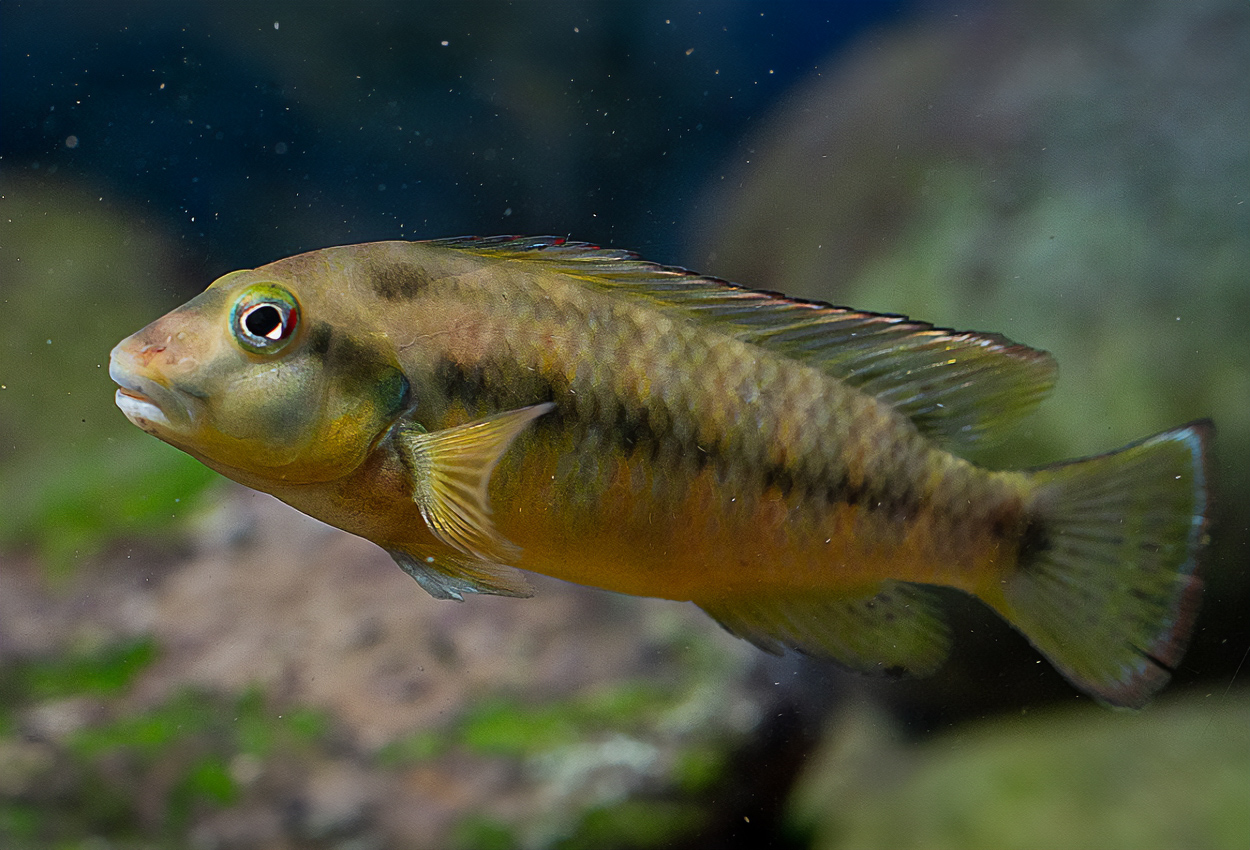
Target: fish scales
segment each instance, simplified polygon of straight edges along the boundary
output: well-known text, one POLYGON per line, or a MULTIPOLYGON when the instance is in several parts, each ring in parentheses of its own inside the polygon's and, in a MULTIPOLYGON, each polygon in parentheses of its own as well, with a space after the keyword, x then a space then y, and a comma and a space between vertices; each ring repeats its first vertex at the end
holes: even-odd
POLYGON ((1074 684, 1110 705, 1140 706, 1166 681, 1187 640, 1201 587, 1195 568, 1205 539, 1207 422, 1183 426, 1107 455, 1036 471, 989 471, 951 451, 999 432, 1044 397, 1055 374, 1050 357, 992 334, 956 333, 906 319, 793 300, 639 260, 635 255, 557 239, 498 238, 347 246, 316 251, 220 278, 202 295, 118 345, 110 361, 121 408, 136 424, 233 478, 380 545, 431 594, 455 600, 474 592, 528 595, 525 570, 631 594, 695 601, 727 629, 772 652, 790 649, 826 656, 863 672, 931 672, 947 653, 949 637, 931 584, 974 594, 1023 632, 1074 684))
MULTIPOLYGON (((927 521, 921 512, 940 509, 932 495, 946 489, 939 475, 924 494, 913 479, 941 460, 896 413, 810 367, 673 319, 558 277, 537 287, 524 278, 511 287, 505 305, 493 298, 498 283, 483 277, 474 282, 429 282, 389 319, 400 329, 414 325, 409 315, 456 308, 467 338, 442 334, 420 354, 446 358, 438 368, 447 397, 465 408, 436 423, 440 429, 537 398, 557 402, 548 419, 538 422, 515 455, 539 461, 521 472, 504 467, 494 475, 491 499, 502 534, 522 546, 520 566, 625 592, 682 599, 698 598, 700 573, 719 563, 734 563, 733 575, 715 593, 728 596, 762 589, 874 584, 882 561, 893 563, 898 577, 932 580, 946 567, 945 583, 957 583, 971 565, 947 557, 956 538, 966 549, 977 529, 938 515, 927 521), (612 486, 621 468, 608 453, 629 459, 622 423, 651 421, 651 457, 628 468, 629 488, 612 486), (525 510, 536 481, 553 481, 546 499, 557 509, 537 515, 525 510), (570 554, 563 544, 573 534, 587 550, 569 572, 570 554), (624 574, 618 569, 625 548, 647 567, 624 574), (839 527, 873 524, 872 513, 882 513, 871 533, 837 534, 839 527), (603 410, 623 412, 617 421, 595 415, 603 410), (755 545, 753 556, 745 556, 742 543, 755 545), (949 533, 940 537, 931 530, 936 523, 949 533)), ((958 463, 944 475, 975 475, 970 466, 958 463)))

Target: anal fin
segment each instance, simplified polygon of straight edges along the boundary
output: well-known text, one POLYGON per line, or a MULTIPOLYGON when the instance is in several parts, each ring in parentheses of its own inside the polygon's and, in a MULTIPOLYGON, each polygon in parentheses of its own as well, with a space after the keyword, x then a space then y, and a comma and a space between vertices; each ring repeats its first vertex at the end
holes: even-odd
POLYGON ((905 582, 885 581, 852 595, 826 596, 791 595, 696 603, 730 632, 775 655, 789 648, 812 656, 829 658, 852 670, 872 675, 926 675, 936 670, 949 652, 950 638, 946 623, 932 595, 920 586, 905 582))

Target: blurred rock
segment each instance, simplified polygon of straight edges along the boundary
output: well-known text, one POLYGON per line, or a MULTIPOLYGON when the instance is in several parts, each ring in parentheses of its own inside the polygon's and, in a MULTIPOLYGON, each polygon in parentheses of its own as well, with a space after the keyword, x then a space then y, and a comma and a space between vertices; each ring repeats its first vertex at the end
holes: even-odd
POLYGON ((370 823, 370 810, 379 790, 370 773, 355 765, 343 763, 332 763, 319 767, 307 780, 299 827, 302 837, 316 841, 339 839, 361 833, 370 823))
POLYGON ((1 740, 0 745, 0 795, 7 797, 20 797, 28 795, 37 783, 47 781, 56 763, 55 753, 51 745, 42 742, 13 740, 1 740))
MULTIPOLYGON (((202 847, 257 847, 277 841, 374 842, 372 846, 473 847, 491 835, 507 835, 508 846, 541 847, 591 831, 594 846, 651 846, 620 838, 622 822, 641 824, 668 843, 715 826, 717 804, 706 796, 736 783, 738 754, 779 714, 791 714, 804 689, 790 685, 793 660, 776 661, 725 633, 691 605, 613 595, 537 577, 535 599, 470 598, 461 604, 432 600, 373 545, 304 516, 268 497, 228 484, 215 491, 191 555, 180 559, 145 553, 144 565, 115 553, 58 597, 35 571, 0 570, 19 607, 63 623, 62 637, 89 630, 104 645, 131 635, 114 611, 140 610, 158 651, 121 691, 37 703, 26 710, 26 733, 49 739, 78 766, 66 801, 89 789, 92 775, 108 776, 119 805, 148 830, 170 805, 184 812, 185 833, 202 847)), ((6 662, 65 651, 61 640, 22 638, 21 615, 0 625, 0 673, 6 662)), ((785 769, 747 811, 760 812, 786 791, 785 769)), ((792 767, 794 755, 773 750, 758 757, 792 767)), ((14 783, 29 771, 15 755, 14 783)), ((32 698, 19 691, 7 697, 20 705, 32 698)))

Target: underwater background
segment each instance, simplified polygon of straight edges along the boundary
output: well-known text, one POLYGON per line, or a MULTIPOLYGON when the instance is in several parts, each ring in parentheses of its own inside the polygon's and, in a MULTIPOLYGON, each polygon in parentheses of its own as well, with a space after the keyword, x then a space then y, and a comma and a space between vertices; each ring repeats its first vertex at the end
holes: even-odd
POLYGON ((1218 848, 1250 845, 1250 199, 1250 6, 1240 0, 1072 2, 224 2, 0 2, 0 846, 72 848, 1218 848), (1204 601, 1193 643, 1171 686, 1140 714, 1109 712, 1078 695, 1009 628, 953 592, 955 652, 932 679, 869 681, 794 655, 776 659, 726 635, 689 605, 629 598, 539 579, 537 599, 430 600, 380 550, 224 480, 129 424, 113 405, 106 355, 115 342, 229 272, 331 244, 492 233, 562 234, 763 288, 1005 336, 1054 353, 1062 371, 1057 391, 1012 439, 976 459, 994 466, 1026 466, 1097 453, 1197 417, 1213 417, 1215 504, 1204 601))

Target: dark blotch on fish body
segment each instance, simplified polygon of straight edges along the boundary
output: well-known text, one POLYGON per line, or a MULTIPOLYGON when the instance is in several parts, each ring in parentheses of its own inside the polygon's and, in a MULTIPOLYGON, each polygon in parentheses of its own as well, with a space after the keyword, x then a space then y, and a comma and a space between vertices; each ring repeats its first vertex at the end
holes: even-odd
POLYGON ((425 271, 415 265, 405 264, 388 264, 375 267, 372 272, 372 278, 375 294, 387 301, 407 300, 415 298, 430 285, 431 279, 425 271))

